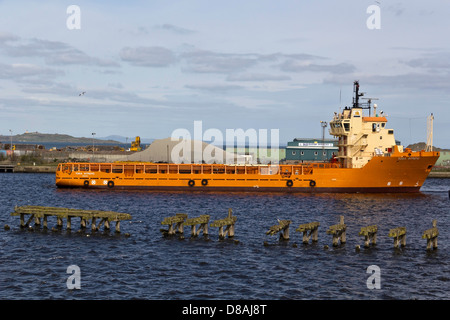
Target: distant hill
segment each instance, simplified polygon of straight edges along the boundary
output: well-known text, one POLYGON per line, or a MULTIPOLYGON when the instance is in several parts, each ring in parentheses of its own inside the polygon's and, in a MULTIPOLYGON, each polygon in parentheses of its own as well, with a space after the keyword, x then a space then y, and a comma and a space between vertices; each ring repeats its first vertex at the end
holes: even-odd
MULTIPOLYGON (((118 141, 122 143, 130 143, 135 140, 136 136, 128 137, 126 137, 118 135, 112 135, 104 137, 100 137, 97 139, 108 140, 113 140, 118 141)), ((139 137, 141 138, 141 143, 144 144, 148 144, 152 143, 155 139, 151 139, 139 137)))
MULTIPOLYGON (((417 151, 426 150, 426 143, 424 142, 420 142, 412 144, 411 144, 406 147, 409 148, 413 151, 417 151)), ((448 149, 444 149, 433 146, 433 151, 448 151, 448 149)))
MULTIPOLYGON (((91 143, 94 141, 94 143, 103 144, 107 143, 114 144, 120 144, 120 142, 115 140, 110 140, 96 139, 81 137, 74 137, 69 135, 61 134, 51 134, 35 132, 30 132, 32 133, 27 133, 15 135, 12 136, 12 140, 15 142, 21 142, 38 143, 51 142, 74 143, 78 143, 82 144, 91 143)), ((7 143, 11 140, 11 136, 0 135, 0 142, 7 143)))

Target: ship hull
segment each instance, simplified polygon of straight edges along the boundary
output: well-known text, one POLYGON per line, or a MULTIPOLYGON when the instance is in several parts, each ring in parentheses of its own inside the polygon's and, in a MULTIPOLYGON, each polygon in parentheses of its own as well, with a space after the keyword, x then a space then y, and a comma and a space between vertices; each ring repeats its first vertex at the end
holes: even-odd
MULTIPOLYGON (((138 185, 122 186, 114 186, 114 189, 119 190, 137 190, 160 191, 187 192, 224 192, 228 193, 237 192, 241 193, 243 192, 276 193, 416 193, 420 192, 420 187, 402 187, 370 188, 362 188, 358 187, 346 188, 340 188, 320 187, 316 188, 308 187, 295 187, 291 188, 281 187, 205 187, 201 186, 193 188, 172 186, 136 186, 138 185)), ((95 186, 93 187, 86 187, 90 189, 111 189, 103 186, 95 186)), ((59 185, 58 188, 77 188, 77 186, 59 185)))
POLYGON ((421 187, 439 156, 438 152, 415 152, 407 154, 400 153, 395 156, 383 157, 375 157, 362 168, 341 168, 328 164, 317 164, 266 166, 198 165, 176 165, 145 163, 81 164, 60 164, 56 176, 56 186, 61 187, 96 189, 135 189, 169 191, 211 192, 272 192, 295 193, 408 193, 419 192, 421 187))

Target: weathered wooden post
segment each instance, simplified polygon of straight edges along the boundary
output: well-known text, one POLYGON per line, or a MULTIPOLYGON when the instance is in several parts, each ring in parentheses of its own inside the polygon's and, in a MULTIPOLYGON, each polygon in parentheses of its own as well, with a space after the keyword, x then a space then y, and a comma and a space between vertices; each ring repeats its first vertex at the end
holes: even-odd
POLYGON ((318 222, 312 222, 310 223, 302 224, 295 230, 303 233, 303 243, 306 244, 308 243, 310 238, 312 237, 312 242, 317 242, 318 240, 318 228, 321 224, 318 222))
POLYGON ((330 226, 326 233, 329 234, 333 235, 332 243, 333 241, 333 246, 337 246, 339 241, 340 241, 341 245, 346 243, 346 226, 344 223, 344 216, 340 216, 340 222, 339 224, 330 226))
POLYGON ((370 246, 370 242, 372 245, 376 245, 377 237, 377 232, 378 230, 377 225, 370 225, 372 226, 362 227, 360 232, 359 233, 360 236, 364 236, 365 238, 364 247, 367 248, 370 246))
MULTIPOLYGON (((187 214, 179 213, 178 212, 175 216, 164 218, 164 220, 160 223, 163 225, 169 225, 168 230, 162 229, 160 230, 163 234, 168 235, 172 235, 176 233, 184 233, 183 224, 187 217, 187 214)), ((116 230, 117 228, 117 222, 116 224, 116 230)))
POLYGON ((219 229, 219 239, 223 239, 228 235, 229 238, 234 237, 235 231, 235 223, 237 219, 237 217, 232 215, 232 209, 230 208, 228 212, 228 214, 227 218, 213 221, 210 225, 212 227, 218 227, 219 229), (224 226, 226 226, 226 228, 224 231, 224 226))
POLYGON ((110 226, 109 219, 105 218, 104 225, 104 229, 106 230, 110 230, 110 226))
POLYGON ((96 217, 92 217, 91 224, 91 229, 92 231, 96 231, 97 230, 96 223, 96 217))
POLYGON ((62 217, 58 215, 57 218, 57 228, 62 228, 63 224, 62 217))
POLYGON ((270 235, 271 236, 277 234, 279 231, 280 235, 280 240, 289 240, 289 226, 291 222, 290 220, 278 220, 279 224, 277 225, 271 226, 267 232, 266 231, 266 235, 270 235))
POLYGON ((400 246, 405 247, 406 245, 406 227, 396 227, 398 228, 390 229, 388 236, 394 238, 394 248, 398 248, 400 246))
POLYGON ((81 229, 85 229, 86 227, 86 219, 83 217, 81 217, 80 226, 81 229))
POLYGON ((43 221, 43 228, 46 229, 48 228, 48 224, 47 217, 49 216, 44 214, 43 221))
POLYGON ((439 234, 439 232, 437 228, 437 220, 433 220, 432 225, 433 226, 432 228, 425 231, 424 232, 422 236, 423 239, 427 239, 427 248, 425 249, 429 250, 433 249, 433 250, 437 249, 437 238, 439 234))
POLYGON ((34 218, 35 214, 34 213, 32 214, 31 215, 25 224, 24 227, 28 227, 30 223, 34 218))
POLYGON ((20 214, 20 227, 23 228, 25 227, 24 214, 20 214))
POLYGON ((183 224, 186 226, 191 226, 191 236, 193 237, 197 237, 201 231, 203 231, 203 235, 208 235, 208 224, 210 217, 209 215, 201 215, 201 216, 194 218, 187 219, 183 224), (200 225, 198 229, 196 231, 196 225, 200 224, 198 225, 200 225))

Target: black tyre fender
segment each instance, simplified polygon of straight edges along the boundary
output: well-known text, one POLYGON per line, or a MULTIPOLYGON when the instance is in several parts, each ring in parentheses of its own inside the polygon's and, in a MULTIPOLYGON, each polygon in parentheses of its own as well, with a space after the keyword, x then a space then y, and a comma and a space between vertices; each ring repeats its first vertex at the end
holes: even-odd
POLYGON ((203 186, 209 185, 208 184, 208 180, 206 179, 202 179, 201 183, 202 185, 203 186))
POLYGON ((289 187, 292 187, 293 185, 293 181, 291 180, 287 180, 286 184, 288 188, 289 187))
POLYGON ((311 180, 309 184, 311 187, 315 187, 316 186, 316 182, 313 180, 311 180))
POLYGON ((107 185, 108 187, 109 188, 113 188, 114 186, 114 181, 108 181, 107 185))
POLYGON ((195 181, 193 180, 189 180, 188 184, 191 188, 192 187, 195 185, 195 181))

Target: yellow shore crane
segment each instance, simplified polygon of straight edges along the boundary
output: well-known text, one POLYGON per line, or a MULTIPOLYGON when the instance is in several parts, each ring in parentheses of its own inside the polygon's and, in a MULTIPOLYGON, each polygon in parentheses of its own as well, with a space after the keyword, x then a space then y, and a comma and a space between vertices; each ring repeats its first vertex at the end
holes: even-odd
POLYGON ((131 142, 131 146, 130 151, 141 151, 140 140, 140 138, 141 137, 137 136, 134 141, 131 142))

